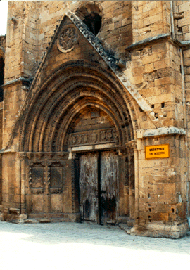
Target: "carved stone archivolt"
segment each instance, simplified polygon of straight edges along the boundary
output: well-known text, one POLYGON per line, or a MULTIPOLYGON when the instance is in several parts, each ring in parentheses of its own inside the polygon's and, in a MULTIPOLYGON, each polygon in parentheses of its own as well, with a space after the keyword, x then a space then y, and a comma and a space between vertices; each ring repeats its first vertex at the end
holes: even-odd
POLYGON ((78 36, 76 28, 73 26, 67 26, 63 28, 58 37, 58 41, 57 46, 58 44, 58 49, 62 52, 68 52, 72 50, 77 43, 78 39, 78 36))
POLYGON ((29 104, 23 116, 21 128, 20 147, 20 151, 30 152, 32 156, 34 152, 47 153, 59 153, 67 152, 69 144, 73 145, 88 144, 95 144, 111 142, 117 143, 119 147, 125 146, 126 142, 133 140, 134 137, 132 123, 127 104, 123 98, 124 94, 122 89, 115 79, 108 71, 97 68, 79 63, 75 61, 71 63, 67 66, 59 69, 48 83, 48 85, 42 86, 32 99, 27 103, 29 104), (92 115, 86 118, 86 111, 89 107, 92 115), (98 110, 101 112, 99 116, 95 116, 98 110), (84 120, 79 127, 80 118, 84 120), (54 90, 52 93, 52 87, 54 90))

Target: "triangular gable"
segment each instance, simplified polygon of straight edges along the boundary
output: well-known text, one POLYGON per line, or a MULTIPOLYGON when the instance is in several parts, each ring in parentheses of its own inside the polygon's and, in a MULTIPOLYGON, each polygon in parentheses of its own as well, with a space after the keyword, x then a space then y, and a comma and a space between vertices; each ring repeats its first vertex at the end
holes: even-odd
MULTIPOLYGON (((82 60, 92 62, 94 61, 104 65, 105 66, 110 68, 115 71, 118 67, 117 64, 117 60, 111 54, 111 53, 106 51, 101 44, 100 40, 96 37, 90 32, 85 24, 81 20, 79 26, 79 21, 74 20, 73 15, 65 14, 59 26, 57 26, 53 36, 52 35, 51 41, 44 54, 41 62, 31 85, 31 89, 34 88, 38 80, 43 81, 44 75, 44 71, 48 66, 52 71, 56 68, 56 64, 59 66, 57 59, 60 59, 60 63, 64 64, 69 60, 82 60)), ((45 72, 45 73, 47 77, 47 72, 45 72)))
MULTIPOLYGON (((45 74, 41 74, 44 69, 44 67, 50 65, 52 69, 56 62, 58 65, 55 56, 51 63, 48 61, 51 53, 54 49, 55 52, 58 48, 60 52, 68 54, 67 55, 64 60, 77 60, 77 53, 71 53, 73 50, 72 45, 75 46, 79 38, 85 39, 92 48, 88 47, 87 51, 94 49, 96 53, 96 61, 100 62, 103 60, 107 67, 111 69, 122 84, 130 95, 134 98, 141 109, 155 122, 155 118, 151 107, 145 99, 139 94, 138 89, 134 89, 134 86, 130 85, 129 81, 126 80, 126 76, 122 73, 120 67, 126 65, 121 60, 114 57, 113 53, 108 51, 102 46, 101 42, 94 34, 90 32, 85 24, 73 13, 70 11, 65 14, 60 24, 56 29, 54 34, 44 55, 35 77, 32 83, 31 88, 32 90, 40 77, 43 78, 45 74), (61 32, 65 36, 70 34, 70 39, 67 37, 64 37, 68 39, 68 45, 66 41, 62 40, 62 45, 59 41, 61 32), (74 32, 79 36, 78 39, 74 37, 74 32), (76 31, 73 29, 77 29, 79 31, 76 31), (72 27, 74 26, 77 28, 72 27)), ((84 59, 85 54, 81 55, 80 61, 84 59)), ((82 48, 84 52, 85 48, 82 48)), ((88 46, 87 43, 84 45, 88 46)), ((60 57, 57 55, 58 59, 60 57)), ((44 73, 47 74, 47 72, 44 73)))

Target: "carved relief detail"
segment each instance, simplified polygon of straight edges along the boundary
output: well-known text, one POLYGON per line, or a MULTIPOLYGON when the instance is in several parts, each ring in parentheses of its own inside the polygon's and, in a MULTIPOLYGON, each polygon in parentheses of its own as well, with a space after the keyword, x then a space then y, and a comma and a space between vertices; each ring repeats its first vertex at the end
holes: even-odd
POLYGON ((93 144, 106 143, 110 143, 112 142, 117 143, 118 141, 118 135, 115 129, 107 129, 103 130, 96 130, 83 132, 73 133, 69 134, 68 143, 69 146, 86 145, 93 144))
POLYGON ((54 194, 62 193, 63 191, 63 168, 61 164, 59 163, 52 163, 50 167, 49 166, 50 178, 50 185, 49 183, 50 192, 51 194, 55 193, 54 194))
POLYGON ((58 49, 62 52, 68 52, 72 50, 76 44, 78 40, 78 37, 76 28, 72 26, 68 26, 63 28, 58 37, 58 49))
POLYGON ((43 168, 42 164, 33 164, 30 168, 30 174, 29 185, 33 194, 40 194, 44 193, 44 166, 43 168))

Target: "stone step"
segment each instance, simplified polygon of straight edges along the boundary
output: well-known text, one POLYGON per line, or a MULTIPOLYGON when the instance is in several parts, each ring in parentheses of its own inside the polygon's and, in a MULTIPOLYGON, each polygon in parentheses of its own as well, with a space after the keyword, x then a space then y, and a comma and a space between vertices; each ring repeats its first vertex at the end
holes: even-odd
POLYGON ((47 218, 42 218, 44 219, 40 219, 39 222, 40 223, 51 223, 51 220, 47 218))
POLYGON ((35 219, 27 219, 23 221, 25 222, 23 223, 28 224, 35 224, 40 223, 35 219))

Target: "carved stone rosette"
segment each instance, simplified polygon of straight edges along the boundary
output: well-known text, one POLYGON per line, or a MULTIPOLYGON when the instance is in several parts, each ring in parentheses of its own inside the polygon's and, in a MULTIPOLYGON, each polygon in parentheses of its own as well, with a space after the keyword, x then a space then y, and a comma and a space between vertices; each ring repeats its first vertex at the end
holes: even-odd
POLYGON ((58 48, 60 51, 65 53, 70 51, 73 50, 74 47, 78 41, 78 36, 76 28, 73 26, 65 26, 61 31, 58 37, 58 41, 57 44, 58 48))

